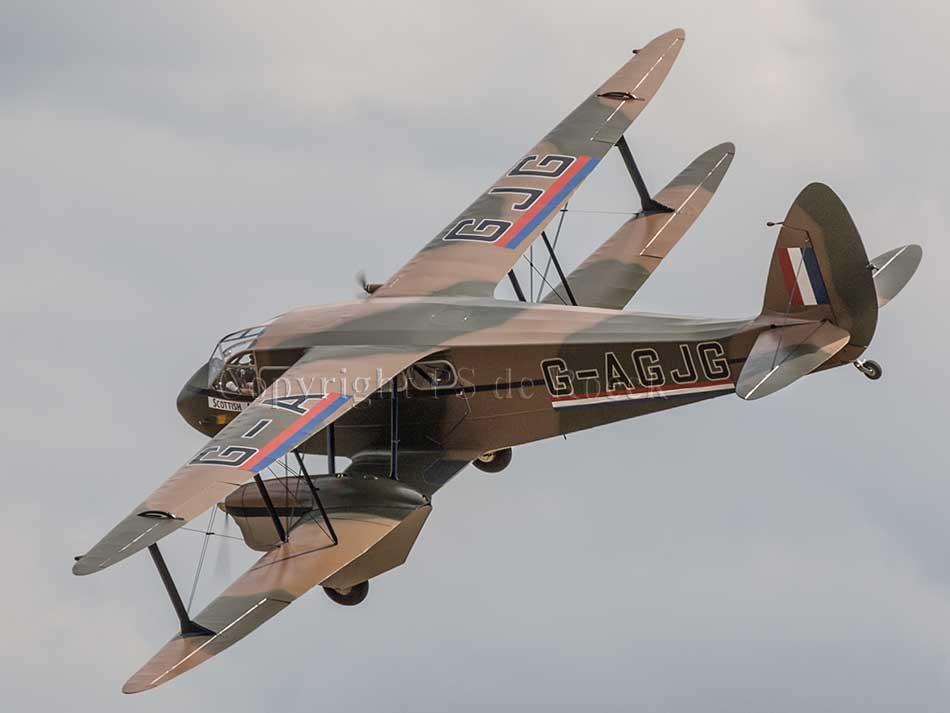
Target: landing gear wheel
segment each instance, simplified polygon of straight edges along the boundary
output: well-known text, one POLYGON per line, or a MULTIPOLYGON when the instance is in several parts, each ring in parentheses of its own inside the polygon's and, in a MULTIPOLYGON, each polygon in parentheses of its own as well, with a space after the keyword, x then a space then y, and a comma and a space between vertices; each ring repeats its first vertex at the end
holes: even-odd
POLYGON ((879 363, 872 360, 860 360, 853 363, 868 379, 877 380, 881 378, 883 374, 883 370, 879 363))
POLYGON ((506 448, 495 451, 488 452, 476 458, 473 462, 476 468, 487 473, 498 473, 505 469, 510 463, 512 459, 512 448, 506 448))
POLYGON ((336 603, 345 606, 354 606, 360 603, 366 598, 369 588, 368 580, 347 589, 335 589, 327 587, 323 588, 328 597, 336 603))

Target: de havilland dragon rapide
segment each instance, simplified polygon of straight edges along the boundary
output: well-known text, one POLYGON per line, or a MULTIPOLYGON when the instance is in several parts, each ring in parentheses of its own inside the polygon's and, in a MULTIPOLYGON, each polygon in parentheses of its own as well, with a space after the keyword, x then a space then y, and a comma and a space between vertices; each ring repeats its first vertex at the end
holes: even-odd
POLYGON ((176 406, 185 420, 210 440, 73 565, 75 575, 94 574, 148 548, 178 616, 181 630, 122 687, 129 694, 162 685, 233 645, 316 585, 343 606, 357 604, 367 596, 369 580, 404 563, 431 510, 433 495, 468 465, 496 473, 510 464, 515 446, 731 394, 747 400, 765 397, 811 373, 852 364, 873 380, 882 376, 879 364, 862 358, 875 333, 879 310, 907 284, 921 260, 921 247, 906 244, 870 260, 847 208, 827 185, 812 182, 798 194, 781 224, 765 281, 765 296, 758 315, 726 321, 639 313, 623 310, 697 218, 717 190, 735 154, 727 142, 705 151, 655 195, 648 190, 623 134, 655 95, 683 47, 685 33, 677 28, 645 45, 384 283, 365 284, 363 298, 329 306, 299 308, 225 336, 180 392, 176 406), (157 543, 211 508, 223 510, 238 524, 246 546, 263 553, 255 564, 193 618, 184 606, 157 543), (544 230, 614 146, 622 156, 643 206, 569 275, 562 270, 544 230), (540 236, 559 274, 550 292, 536 303, 525 299, 513 267, 540 236), (307 456, 326 455, 327 473, 310 473, 307 456), (501 281, 512 284, 518 301, 493 296, 501 281), (350 460, 338 473, 336 457, 350 460))

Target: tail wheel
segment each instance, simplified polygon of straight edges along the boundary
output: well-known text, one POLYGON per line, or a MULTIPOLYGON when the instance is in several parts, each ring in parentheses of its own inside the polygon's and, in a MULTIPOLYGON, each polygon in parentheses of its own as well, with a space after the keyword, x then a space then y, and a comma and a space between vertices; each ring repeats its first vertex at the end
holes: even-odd
POLYGON ((324 587, 324 590, 328 597, 336 603, 345 606, 354 606, 360 603, 366 598, 369 588, 369 584, 367 580, 352 587, 344 589, 337 589, 324 587))
POLYGON ((866 377, 872 380, 877 380, 881 378, 883 374, 883 370, 880 364, 872 360, 860 360, 853 363, 866 377))
POLYGON ((498 450, 487 452, 476 458, 473 462, 476 468, 487 473, 498 473, 505 469, 511 462, 512 458, 512 448, 506 448, 498 450))

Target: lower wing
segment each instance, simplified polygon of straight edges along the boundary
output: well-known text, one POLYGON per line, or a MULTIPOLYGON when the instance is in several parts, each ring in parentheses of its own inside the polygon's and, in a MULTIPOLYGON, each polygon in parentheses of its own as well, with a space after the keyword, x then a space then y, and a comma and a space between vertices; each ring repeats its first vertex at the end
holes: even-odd
MULTIPOLYGON (((314 480, 337 542, 311 502, 298 499, 306 488, 288 488, 304 513, 289 530, 286 542, 278 544, 195 617, 197 634, 178 634, 128 680, 122 690, 130 694, 154 688, 191 669, 236 643, 315 586, 346 590, 403 563, 432 508, 428 498, 403 482, 364 474, 358 457, 347 471, 347 477, 327 477, 314 480)), ((405 481, 423 479, 425 473, 438 472, 444 478, 461 470, 471 459, 468 454, 437 451, 419 453, 402 464, 405 481)), ((235 501, 244 502, 235 494, 235 501)))

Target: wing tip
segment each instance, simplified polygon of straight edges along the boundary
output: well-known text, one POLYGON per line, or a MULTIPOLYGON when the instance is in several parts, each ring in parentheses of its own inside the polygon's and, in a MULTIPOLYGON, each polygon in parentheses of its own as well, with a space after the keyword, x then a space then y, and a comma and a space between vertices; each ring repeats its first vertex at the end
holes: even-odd
POLYGON ((658 36, 654 41, 659 40, 677 40, 684 41, 686 36, 686 32, 684 28, 676 27, 658 36))
POLYGON ((104 568, 102 564, 96 564, 95 558, 91 558, 87 555, 76 556, 76 558, 71 570, 73 575, 80 576, 86 576, 97 572, 104 568))
POLYGON ((661 48, 665 51, 669 49, 669 45, 676 42, 684 43, 686 34, 684 28, 674 28, 653 38, 650 42, 638 49, 634 50, 634 54, 638 54, 649 48, 661 48), (665 47, 661 46, 668 45, 665 47))
POLYGON ((74 563, 71 569, 73 575, 78 576, 84 576, 92 573, 93 570, 85 568, 80 560, 74 563))
POLYGON ((121 690, 125 694, 140 693, 157 687, 173 679, 197 666, 216 652, 207 652, 207 655, 201 655, 208 643, 215 639, 217 635, 205 635, 183 636, 179 633, 169 641, 148 661, 143 665, 126 681, 121 690))
POLYGON ((149 689, 149 686, 144 686, 133 684, 132 678, 121 687, 121 693, 129 695, 139 693, 149 689))
POLYGON ((714 150, 733 155, 734 156, 736 152, 736 147, 734 143, 730 141, 726 141, 719 144, 714 148, 714 150))

